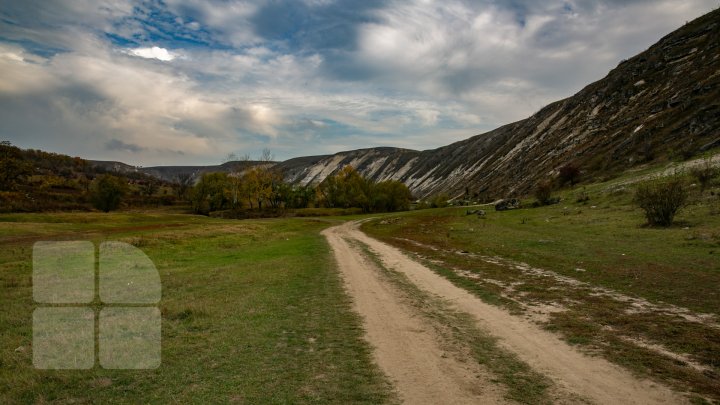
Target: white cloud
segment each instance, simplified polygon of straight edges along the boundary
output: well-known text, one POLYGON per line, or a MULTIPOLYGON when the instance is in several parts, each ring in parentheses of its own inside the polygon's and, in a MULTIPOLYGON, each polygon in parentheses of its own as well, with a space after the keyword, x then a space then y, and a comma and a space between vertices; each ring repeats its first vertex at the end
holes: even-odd
POLYGON ((706 0, 638 2, 625 2, 611 6, 602 2, 560 1, 536 2, 506 2, 447 0, 437 3, 420 0, 397 0, 375 13, 376 20, 362 25, 359 30, 358 49, 352 54, 353 64, 373 73, 372 81, 377 86, 392 88, 395 92, 419 99, 430 99, 440 103, 453 101, 465 106, 467 111, 482 116, 485 123, 495 126, 527 117, 546 104, 571 95, 590 82, 601 78, 621 60, 638 53, 681 24, 710 10, 711 2, 706 0))
POLYGON ((199 25, 205 27, 218 34, 216 38, 219 42, 236 46, 246 46, 260 42, 253 29, 250 19, 257 11, 261 2, 244 0, 217 1, 205 0, 166 0, 165 2, 171 11, 179 13, 183 10, 191 10, 198 20, 199 25))
MULTIPOLYGON (((213 163, 230 151, 253 153, 269 145, 280 158, 379 145, 424 149, 447 144, 530 115, 547 103, 566 96, 603 75, 621 59, 637 53, 673 29, 703 12, 709 0, 639 2, 609 8, 587 0, 513 1, 513 7, 526 7, 521 20, 507 2, 447 0, 438 3, 421 0, 391 0, 363 23, 349 28, 355 43, 334 54, 322 48, 314 49, 299 39, 299 50, 289 42, 263 40, 255 31, 251 20, 262 4, 251 1, 165 0, 169 11, 178 14, 175 23, 210 37, 215 49, 162 40, 162 32, 145 33, 148 28, 127 17, 134 12, 130 1, 103 0, 102 10, 80 10, 71 2, 60 0, 45 10, 59 13, 61 24, 32 28, 2 26, 15 38, 61 47, 67 51, 41 57, 18 45, 0 44, 0 135, 26 147, 47 148, 90 158, 117 159, 132 163, 163 164, 213 163), (117 33, 156 45, 119 51, 103 33, 117 33), (329 72, 340 58, 353 72, 329 72), (71 24, 75 12, 88 17, 88 22, 71 24), (138 58, 153 59, 169 63, 149 63, 138 58), (563 11, 565 3, 575 8, 573 12, 563 11), (106 145, 132 145, 107 150, 106 145)), ((325 0, 304 0, 317 13, 332 2, 325 0)), ((81 8, 93 9, 91 0, 83 0, 81 8)))
POLYGON ((148 59, 157 59, 161 61, 170 61, 174 60, 177 56, 173 53, 164 48, 154 46, 149 48, 141 48, 129 49, 128 52, 133 55, 148 59))

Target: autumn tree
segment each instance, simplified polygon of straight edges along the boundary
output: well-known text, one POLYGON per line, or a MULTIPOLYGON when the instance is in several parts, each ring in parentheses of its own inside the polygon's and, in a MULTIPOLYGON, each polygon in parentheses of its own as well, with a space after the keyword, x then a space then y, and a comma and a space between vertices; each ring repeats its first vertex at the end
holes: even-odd
POLYGON ((244 171, 242 177, 242 192, 247 200, 251 210, 255 207, 260 211, 269 206, 273 208, 279 208, 282 202, 280 200, 281 185, 283 180, 281 173, 274 168, 273 155, 270 150, 265 148, 258 160, 259 164, 253 165, 244 171))
POLYGON ((230 195, 229 188, 230 184, 227 173, 205 173, 194 187, 191 199, 193 210, 197 213, 206 215, 213 211, 223 210, 228 208, 230 203, 230 195))
POLYGON ((326 206, 332 208, 349 208, 354 207, 363 208, 364 211, 369 211, 370 204, 369 191, 369 182, 363 177, 351 166, 347 165, 336 174, 325 179, 320 186, 320 191, 326 206))
POLYGON ((90 187, 90 199, 94 207, 102 211, 107 212, 117 209, 120 205, 122 198, 128 193, 128 183, 125 179, 109 174, 104 174, 94 179, 90 187))
POLYGON ((333 208, 361 208, 365 212, 377 211, 382 212, 404 210, 408 209, 412 197, 410 191, 403 183, 396 181, 387 181, 376 183, 364 177, 352 167, 348 165, 335 175, 327 178, 319 187, 325 206, 333 208))

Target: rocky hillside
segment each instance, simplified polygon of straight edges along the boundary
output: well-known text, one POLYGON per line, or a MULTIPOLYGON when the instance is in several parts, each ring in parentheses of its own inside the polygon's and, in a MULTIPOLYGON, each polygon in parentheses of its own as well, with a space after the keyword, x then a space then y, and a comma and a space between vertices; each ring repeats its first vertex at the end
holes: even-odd
MULTIPOLYGON (((467 192, 486 200, 529 193, 538 182, 555 176, 559 168, 570 163, 580 167, 585 179, 611 176, 633 166, 673 159, 686 159, 695 154, 720 146, 720 10, 716 10, 682 27, 636 57, 622 62, 604 78, 588 86, 573 96, 547 106, 531 117, 438 149, 421 151, 392 148, 374 148, 343 152, 333 155, 294 158, 277 164, 289 181, 299 184, 316 184, 349 163, 366 176, 376 180, 395 179, 405 182, 416 196, 423 197, 443 192, 458 198, 467 192)), ((209 171, 227 171, 232 163, 218 166, 151 168, 136 169, 167 180, 185 172, 197 175, 209 171)))
POLYGON ((346 164, 352 164, 365 175, 377 180, 396 179, 403 181, 420 197, 446 191, 453 196, 463 195, 467 189, 471 194, 479 194, 489 199, 506 195, 527 193, 541 180, 554 176, 559 168, 571 162, 581 168, 585 177, 606 177, 640 164, 677 158, 685 158, 720 145, 720 11, 716 10, 688 24, 664 38, 646 51, 629 60, 622 62, 604 78, 588 86, 572 97, 551 104, 529 118, 441 148, 421 152, 389 148, 376 148, 339 153, 335 155, 294 159, 280 164, 289 180, 304 184, 320 181, 346 164))

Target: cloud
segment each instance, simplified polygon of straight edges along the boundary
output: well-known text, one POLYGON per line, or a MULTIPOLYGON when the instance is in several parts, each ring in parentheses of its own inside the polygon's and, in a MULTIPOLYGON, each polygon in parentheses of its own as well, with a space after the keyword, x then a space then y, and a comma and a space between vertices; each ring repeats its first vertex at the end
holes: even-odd
POLYGON ((143 165, 215 163, 230 152, 255 154, 269 146, 279 159, 377 145, 424 149, 444 145, 525 117, 550 102, 568 96, 685 22, 711 9, 714 0, 671 1, 569 0, 530 1, 468 0, 370 0, 361 2, 345 0, 183 0, 148 1, 120 0, 58 0, 51 2, 29 0, 0 6, 0 137, 22 146, 143 165))
POLYGON ((141 48, 129 49, 128 52, 133 55, 148 59, 157 59, 161 61, 171 61, 176 58, 176 55, 164 48, 154 46, 149 48, 141 48))
POLYGON ((104 144, 107 149, 113 151, 124 151, 137 153, 142 151, 146 149, 135 144, 130 144, 126 143, 121 140, 117 139, 112 139, 104 144))

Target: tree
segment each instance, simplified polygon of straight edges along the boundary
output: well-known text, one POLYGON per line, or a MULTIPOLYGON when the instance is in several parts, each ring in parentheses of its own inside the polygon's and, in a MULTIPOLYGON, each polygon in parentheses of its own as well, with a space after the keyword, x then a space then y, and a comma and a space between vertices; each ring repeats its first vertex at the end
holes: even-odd
POLYGON ((122 198, 128 193, 128 185, 125 179, 109 174, 104 174, 94 179, 90 187, 90 198, 94 207, 102 211, 107 212, 117 209, 120 205, 122 198))
POLYGON ((313 187, 307 186, 291 186, 287 192, 287 195, 284 200, 286 208, 307 208, 314 203, 317 195, 316 191, 313 187))
POLYGON ((185 200, 188 196, 188 192, 192 186, 193 182, 193 175, 189 173, 181 173, 176 176, 174 183, 178 199, 185 200))
POLYGON ((240 163, 233 166, 232 173, 238 177, 240 183, 238 188, 239 194, 247 200, 250 209, 257 207, 259 211, 263 211, 263 206, 267 207, 278 208, 282 205, 282 201, 281 194, 285 193, 282 186, 282 175, 274 168, 273 155, 270 150, 265 148, 258 160, 260 164, 252 164, 248 155, 242 157, 240 163))
POLYGON ((634 201, 644 212, 649 225, 670 226, 673 222, 674 217, 680 208, 684 205, 688 195, 680 177, 675 176, 668 179, 662 180, 654 180, 639 185, 636 191, 634 201))
POLYGON ((257 166, 253 166, 243 174, 243 187, 244 193, 249 203, 251 209, 256 206, 261 212, 263 208, 263 202, 268 201, 273 197, 273 183, 276 179, 275 174, 265 167, 257 166))
POLYGON ((354 207, 361 208, 366 212, 370 211, 370 193, 371 183, 363 177, 351 166, 347 165, 334 176, 329 176, 319 185, 319 190, 323 198, 324 206, 331 208, 349 208, 354 207))
POLYGON ((378 212, 391 212, 408 210, 412 199, 412 195, 406 185, 401 182, 393 180, 388 180, 373 185, 371 194, 372 196, 372 210, 378 212))
POLYGON ((0 191, 4 191, 13 190, 23 178, 32 174, 32 167, 29 162, 24 161, 22 150, 14 146, 9 141, 2 141, 0 144, 0 191))
POLYGON ((273 162, 274 158, 274 155, 269 148, 264 148, 259 159, 257 159, 261 162, 265 163, 269 163, 273 162))
POLYGON ((143 196, 148 197, 152 197, 159 190, 160 186, 158 182, 153 179, 149 179, 140 184, 140 191, 143 196))
POLYGON ((193 209, 196 213, 207 215, 211 212, 226 209, 230 206, 230 182, 226 173, 207 173, 202 176, 200 180, 194 187, 191 200, 193 209))

